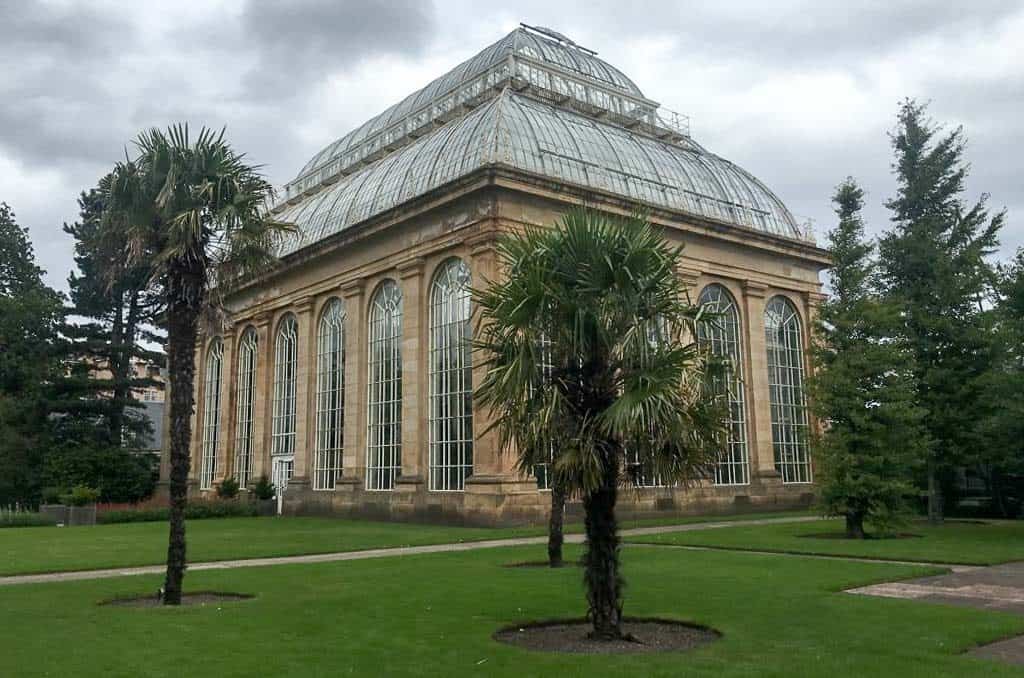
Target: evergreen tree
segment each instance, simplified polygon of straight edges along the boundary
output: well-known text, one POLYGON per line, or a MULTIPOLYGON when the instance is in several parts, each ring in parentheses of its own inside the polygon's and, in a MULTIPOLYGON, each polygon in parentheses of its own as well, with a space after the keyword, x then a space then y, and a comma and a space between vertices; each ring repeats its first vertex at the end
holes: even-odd
POLYGON ((997 245, 1004 214, 990 215, 986 207, 987 195, 969 206, 964 200, 964 182, 969 171, 964 158, 966 143, 962 127, 946 133, 926 116, 926 106, 909 99, 901 105, 892 137, 898 194, 886 204, 892 213, 893 228, 882 238, 879 249, 882 278, 887 298, 899 308, 901 323, 898 336, 909 344, 914 360, 918 404, 924 409, 928 445, 926 456, 929 520, 939 523, 944 515, 942 482, 981 445, 983 412, 979 411, 991 358, 991 333, 984 323, 983 303, 993 279, 993 270, 987 259, 997 245))
POLYGON ((57 348, 58 329, 63 316, 61 295, 44 284, 43 271, 37 264, 27 230, 16 223, 14 214, 6 203, 0 203, 0 506, 12 503, 34 504, 38 501, 42 480, 42 448, 48 420, 47 387, 60 370, 57 348))
MULTIPOLYGON (((140 265, 129 267, 115 240, 104 233, 102 219, 104 205, 101 190, 93 189, 79 195, 80 221, 63 227, 75 240, 75 260, 78 272, 72 272, 68 279, 74 321, 66 324, 62 331, 68 341, 70 370, 60 384, 62 408, 69 415, 88 417, 97 430, 92 438, 97 445, 105 442, 116 447, 136 447, 152 434, 150 424, 142 415, 132 391, 153 385, 151 378, 134 376, 132 362, 137 359, 162 365, 163 353, 146 349, 143 342, 162 343, 162 338, 151 329, 159 323, 162 309, 159 297, 146 289, 151 271, 140 265)), ((87 425, 80 430, 88 433, 87 425)))
POLYGON ((847 537, 864 538, 865 521, 885 530, 905 509, 905 499, 912 491, 910 467, 924 452, 921 412, 915 405, 916 394, 911 357, 904 342, 891 340, 897 319, 894 307, 880 299, 876 291, 876 265, 872 258, 874 247, 866 238, 862 219, 863 191, 851 177, 839 185, 833 198, 839 223, 829 234, 829 250, 833 263, 830 275, 832 296, 820 306, 814 355, 817 369, 810 381, 815 411, 825 430, 814 440, 822 505, 828 514, 845 516, 847 537))

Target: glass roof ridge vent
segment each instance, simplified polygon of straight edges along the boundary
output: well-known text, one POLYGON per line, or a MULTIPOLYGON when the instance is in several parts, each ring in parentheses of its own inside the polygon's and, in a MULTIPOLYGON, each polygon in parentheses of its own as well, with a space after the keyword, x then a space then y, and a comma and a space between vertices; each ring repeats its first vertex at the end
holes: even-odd
POLYGON ((462 117, 478 105, 497 94, 506 84, 512 83, 519 88, 530 87, 537 93, 571 105, 582 112, 599 117, 609 115, 625 126, 643 125, 651 130, 669 129, 670 135, 683 136, 680 127, 670 128, 658 124, 658 103, 645 97, 636 85, 619 70, 596 57, 596 52, 580 46, 558 32, 523 24, 501 39, 326 147, 312 158, 295 179, 285 185, 284 203, 295 203, 346 175, 378 160, 442 125, 462 117))

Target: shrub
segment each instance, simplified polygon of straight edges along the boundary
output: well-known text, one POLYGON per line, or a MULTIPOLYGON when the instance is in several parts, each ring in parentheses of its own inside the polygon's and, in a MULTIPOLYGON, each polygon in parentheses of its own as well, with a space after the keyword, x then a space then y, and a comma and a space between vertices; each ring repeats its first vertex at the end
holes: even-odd
POLYGON ((89 505, 97 502, 101 493, 97 489, 83 485, 76 485, 70 492, 64 496, 63 503, 77 507, 89 505))
POLYGON ((44 487, 41 492, 41 499, 43 504, 60 504, 66 494, 68 494, 67 490, 57 487, 50 486, 52 487, 44 487))
MULTIPOLYGON (((232 502, 215 500, 190 502, 185 509, 185 519, 190 520, 233 517, 255 517, 259 515, 257 506, 247 502, 232 502)), ((105 524, 121 523, 166 521, 169 517, 169 509, 165 507, 154 508, 123 510, 106 512, 98 516, 98 523, 105 524)))
POLYGON ((6 509, 0 508, 0 528, 32 527, 43 526, 54 526, 55 523, 49 518, 38 513, 15 508, 16 509, 6 509))
POLYGON ((237 497, 239 493, 239 483, 235 478, 230 477, 223 480, 217 487, 217 496, 222 499, 233 499, 237 497))
POLYGON ((253 487, 252 491, 256 499, 263 500, 273 499, 275 495, 275 485, 269 481, 268 477, 265 474, 260 476, 257 482, 253 487))

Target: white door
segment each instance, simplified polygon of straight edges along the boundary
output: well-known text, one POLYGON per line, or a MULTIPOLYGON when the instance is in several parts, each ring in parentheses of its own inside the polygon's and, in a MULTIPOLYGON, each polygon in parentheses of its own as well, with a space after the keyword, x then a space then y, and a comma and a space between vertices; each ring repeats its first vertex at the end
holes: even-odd
POLYGON ((294 456, 280 456, 272 458, 272 482, 275 487, 275 491, 279 515, 281 513, 283 501, 283 497, 293 473, 294 465, 294 456))

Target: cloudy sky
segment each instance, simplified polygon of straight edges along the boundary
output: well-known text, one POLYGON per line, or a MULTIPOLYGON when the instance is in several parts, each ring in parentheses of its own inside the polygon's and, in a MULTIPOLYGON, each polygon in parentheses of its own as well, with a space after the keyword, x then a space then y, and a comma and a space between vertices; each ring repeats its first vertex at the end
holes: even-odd
POLYGON ((690 116, 693 136, 711 150, 746 167, 775 190, 798 216, 814 219, 819 233, 831 226, 830 190, 847 174, 855 175, 868 190, 870 228, 877 233, 888 226, 882 204, 893 192, 887 131, 903 96, 929 100, 934 118, 968 130, 972 193, 990 192, 992 207, 1010 210, 1002 255, 1024 245, 1024 191, 1018 164, 1024 127, 1024 0, 928 1, 923 0, 674 2, 633 0, 566 2, 523 0, 507 5, 466 0, 337 0, 193 2, 41 2, 0 0, 0 200, 9 203, 30 231, 50 283, 63 289, 72 264, 70 242, 59 227, 77 216, 76 197, 110 168, 139 129, 180 121, 227 128, 229 137, 280 186, 323 146, 510 31, 521 21, 551 27, 589 48, 633 78, 647 96, 690 116))

